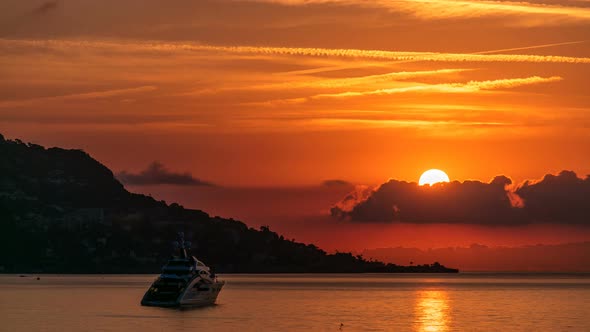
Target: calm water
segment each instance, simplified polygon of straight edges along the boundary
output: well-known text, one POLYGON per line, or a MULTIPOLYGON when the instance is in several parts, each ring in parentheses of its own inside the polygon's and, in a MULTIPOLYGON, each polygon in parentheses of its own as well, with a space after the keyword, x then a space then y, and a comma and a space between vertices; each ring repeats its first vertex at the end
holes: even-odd
POLYGON ((195 331, 202 328, 208 331, 281 331, 288 330, 339 331, 341 322, 343 331, 562 331, 590 331, 590 275, 537 275, 461 274, 457 275, 231 275, 222 277, 228 282, 221 293, 216 306, 201 309, 181 310, 141 307, 139 301, 155 276, 138 275, 110 276, 41 276, 41 280, 31 277, 22 278, 14 275, 0 276, 0 331, 195 331))

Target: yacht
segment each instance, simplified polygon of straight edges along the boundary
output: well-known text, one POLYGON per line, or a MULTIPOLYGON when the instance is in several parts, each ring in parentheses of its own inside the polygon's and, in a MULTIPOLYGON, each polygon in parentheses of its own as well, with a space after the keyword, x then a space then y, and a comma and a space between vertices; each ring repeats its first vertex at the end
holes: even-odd
POLYGON ((196 306, 204 306, 214 304, 225 282, 219 281, 210 268, 193 256, 189 255, 190 246, 190 242, 184 240, 184 234, 179 232, 179 241, 174 243, 179 255, 173 255, 163 267, 161 275, 155 280, 142 299, 141 304, 145 306, 173 307, 196 306))

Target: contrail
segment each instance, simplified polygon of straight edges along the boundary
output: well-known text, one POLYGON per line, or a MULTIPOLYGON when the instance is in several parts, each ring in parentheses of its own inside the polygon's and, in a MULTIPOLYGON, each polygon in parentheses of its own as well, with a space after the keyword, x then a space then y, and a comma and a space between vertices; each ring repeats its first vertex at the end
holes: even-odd
MULTIPOLYGON (((585 40, 583 41, 576 41, 556 43, 538 45, 521 47, 483 51, 468 53, 478 55, 499 53, 503 52, 512 51, 545 48, 557 46, 569 45, 585 43, 588 42, 585 40)), ((313 68, 311 69, 286 72, 280 74, 312 74, 326 71, 346 69, 355 68, 363 68, 371 66, 374 67, 379 67, 375 64, 368 65, 348 65, 328 67, 313 68)), ((405 60, 403 61, 396 61, 397 64, 402 63, 407 63, 416 62, 420 60, 405 60)))
MULTIPOLYGON (((143 42, 127 43, 107 41, 44 40, 20 40, 0 39, 0 45, 57 49, 103 49, 121 52, 145 51, 168 52, 214 52, 234 54, 250 54, 296 56, 331 57, 352 58, 363 58, 367 59, 401 61, 464 62, 516 62, 590 64, 590 57, 579 57, 548 55, 499 54, 456 53, 434 52, 421 52, 351 49, 310 48, 292 47, 229 46, 219 46, 190 43, 152 42, 143 42)), ((490 52, 500 52, 495 50, 490 52)))
POLYGON ((566 42, 547 44, 538 45, 522 47, 512 48, 493 50, 476 52, 471 54, 490 54, 511 51, 534 49, 552 47, 557 46, 570 45, 575 44, 586 43, 587 41, 583 40, 585 41, 576 41, 566 42))

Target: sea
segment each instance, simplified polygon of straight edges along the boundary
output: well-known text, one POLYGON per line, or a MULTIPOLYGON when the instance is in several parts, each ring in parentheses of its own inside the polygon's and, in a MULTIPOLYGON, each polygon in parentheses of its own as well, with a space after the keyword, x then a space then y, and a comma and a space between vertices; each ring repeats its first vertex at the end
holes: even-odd
POLYGON ((169 309, 140 306, 140 300, 156 276, 150 275, 0 275, 0 331, 270 331, 545 331, 590 331, 590 274, 565 274, 461 273, 456 274, 337 274, 219 275, 227 282, 214 306, 191 309, 169 309))

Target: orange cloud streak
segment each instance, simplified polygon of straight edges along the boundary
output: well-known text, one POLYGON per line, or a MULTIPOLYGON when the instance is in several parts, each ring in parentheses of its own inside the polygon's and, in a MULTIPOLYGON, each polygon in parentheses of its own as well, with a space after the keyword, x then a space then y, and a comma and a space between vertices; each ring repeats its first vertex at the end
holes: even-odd
POLYGON ((353 0, 251 0, 257 2, 264 2, 291 5, 335 4, 373 8, 383 8, 393 11, 407 13, 422 19, 474 18, 489 16, 503 16, 506 20, 506 16, 520 25, 551 25, 569 22, 582 22, 590 20, 590 9, 585 7, 541 4, 521 1, 449 0, 400 0, 396 1, 384 0, 365 1, 353 0))

